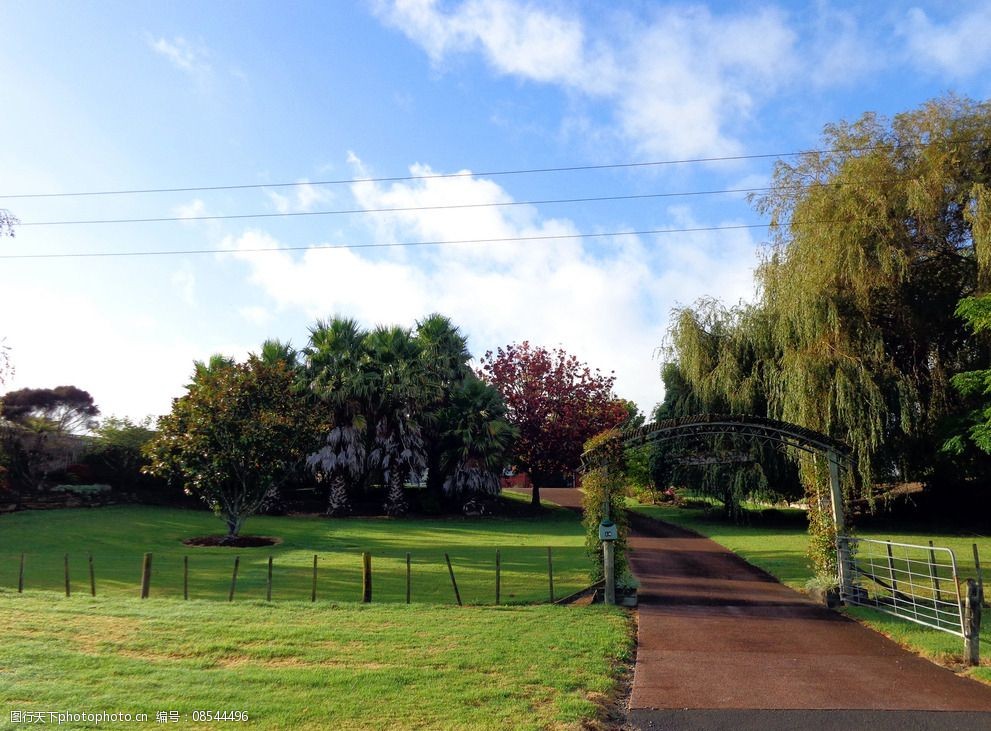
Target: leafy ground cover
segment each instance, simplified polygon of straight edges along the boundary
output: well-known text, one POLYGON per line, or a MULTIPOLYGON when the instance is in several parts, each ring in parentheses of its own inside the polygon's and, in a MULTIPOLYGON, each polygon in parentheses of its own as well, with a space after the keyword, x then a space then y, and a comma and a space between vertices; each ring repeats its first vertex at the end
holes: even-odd
MULTIPOLYGON (((153 724, 159 712, 176 712, 186 728, 346 729, 385 728, 579 728, 596 718, 603 701, 615 691, 617 668, 632 650, 630 619, 623 611, 600 607, 519 606, 501 607, 460 607, 429 605, 374 605, 292 602, 143 601, 127 597, 71 597, 36 591, 19 594, 0 590, 0 626, 4 626, 4 642, 0 644, 0 726, 11 718, 10 712, 145 713, 153 724), (199 721, 201 711, 247 713, 249 721, 216 723, 199 721)), ((103 723, 98 728, 133 728, 133 723, 103 723)), ((73 723, 73 729, 98 726, 73 723)))
MULTIPOLYGON (((752 510, 740 524, 727 521, 718 513, 701 505, 687 508, 670 505, 647 505, 631 502, 630 507, 637 512, 690 529, 719 543, 793 588, 800 589, 814 576, 806 555, 808 538, 804 511, 792 509, 752 510)), ((888 525, 883 518, 866 522, 855 531, 858 537, 925 545, 932 539, 935 545, 951 548, 956 555, 961 578, 975 577, 972 546, 977 543, 983 566, 991 565, 991 537, 957 533, 947 526, 888 525)), ((916 652, 940 662, 949 663, 959 661, 962 655, 962 640, 947 633, 934 630, 867 608, 846 608, 844 611, 916 652)), ((991 683, 991 623, 985 621, 982 626, 982 667, 970 671, 974 676, 991 683)))
POLYGON ((257 516, 249 520, 245 534, 279 537, 278 546, 253 548, 191 547, 182 544, 183 539, 224 532, 221 522, 209 512, 138 506, 118 506, 92 509, 21 512, 0 516, 0 587, 16 588, 21 552, 25 554, 25 588, 31 590, 64 591, 64 556, 68 553, 73 596, 89 593, 88 555, 93 556, 98 596, 138 596, 143 553, 152 552, 151 598, 182 597, 183 557, 189 557, 189 598, 227 600, 235 555, 240 558, 235 602, 265 599, 268 556, 273 556, 273 601, 305 601, 311 598, 313 556, 318 555, 317 601, 358 601, 361 597, 361 552, 372 554, 373 602, 406 602, 406 552, 410 552, 413 602, 450 604, 455 601, 444 555, 448 553, 465 604, 492 604, 495 599, 495 554, 501 551, 502 603, 544 602, 548 600, 547 547, 552 547, 555 597, 560 597, 587 586, 589 565, 583 546, 584 537, 578 516, 570 511, 549 507, 540 517, 423 519, 288 517, 257 516))

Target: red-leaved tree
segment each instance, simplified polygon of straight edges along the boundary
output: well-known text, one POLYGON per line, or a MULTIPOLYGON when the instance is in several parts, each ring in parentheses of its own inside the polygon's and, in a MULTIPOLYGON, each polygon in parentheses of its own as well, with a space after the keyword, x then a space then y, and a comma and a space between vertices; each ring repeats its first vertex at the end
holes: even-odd
POLYGON ((614 376, 592 369, 561 348, 551 350, 525 342, 487 352, 481 360, 480 376, 500 390, 507 407, 507 420, 517 428, 519 433, 514 451, 517 466, 531 474, 533 485, 532 505, 540 507, 539 486, 546 478, 570 473, 579 467, 584 442, 597 433, 620 424, 629 415, 623 404, 613 393, 614 376))

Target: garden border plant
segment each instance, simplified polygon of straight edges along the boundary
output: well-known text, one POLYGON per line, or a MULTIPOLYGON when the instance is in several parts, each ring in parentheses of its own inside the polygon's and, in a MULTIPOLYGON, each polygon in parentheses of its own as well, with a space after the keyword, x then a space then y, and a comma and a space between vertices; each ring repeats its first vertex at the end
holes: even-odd
POLYGON ((595 452, 596 462, 586 466, 581 478, 583 515, 582 523, 585 528, 585 546, 592 564, 590 578, 594 583, 604 579, 604 559, 598 526, 606 516, 605 508, 608 504, 608 517, 616 524, 618 536, 614 543, 614 568, 618 586, 635 588, 636 583, 629 568, 627 554, 629 529, 626 508, 625 468, 622 432, 617 429, 609 429, 584 442, 585 455, 595 452))

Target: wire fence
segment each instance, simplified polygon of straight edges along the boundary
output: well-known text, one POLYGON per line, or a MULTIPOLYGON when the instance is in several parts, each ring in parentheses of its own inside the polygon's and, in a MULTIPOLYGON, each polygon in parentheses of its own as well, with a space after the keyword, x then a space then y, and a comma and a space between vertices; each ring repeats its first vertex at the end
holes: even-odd
POLYGON ((932 546, 932 542, 927 546, 842 536, 840 540, 846 543, 845 559, 847 583, 841 587, 841 599, 849 604, 873 608, 911 621, 965 638, 967 633, 964 617, 959 577, 955 555, 950 548, 932 546))
POLYGON ((588 559, 582 546, 529 546, 467 550, 457 546, 405 551, 400 548, 370 552, 355 550, 315 552, 303 550, 278 551, 210 548, 186 552, 160 551, 149 554, 113 551, 0 553, 0 592, 56 591, 67 596, 119 596, 226 601, 288 601, 417 603, 486 605, 552 602, 588 587, 588 559))

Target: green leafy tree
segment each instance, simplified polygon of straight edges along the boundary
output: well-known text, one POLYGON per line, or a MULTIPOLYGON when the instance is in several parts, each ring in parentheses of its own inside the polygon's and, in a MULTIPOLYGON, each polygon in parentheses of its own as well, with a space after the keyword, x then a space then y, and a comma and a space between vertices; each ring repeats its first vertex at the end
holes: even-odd
POLYGON ((441 425, 439 469, 444 476, 442 487, 446 494, 462 499, 479 494, 495 495, 499 493, 501 472, 508 462, 517 432, 507 420, 507 410, 499 390, 470 374, 450 393, 450 398, 439 419, 441 425))
MULTIPOLYGON (((967 450, 968 444, 972 444, 985 453, 991 453, 991 368, 964 371, 952 376, 951 382, 954 387, 964 398, 973 403, 973 408, 961 416, 960 432, 948 438, 943 445, 944 451, 957 456, 963 455, 967 450)), ((957 307, 957 313, 966 323, 972 334, 976 337, 991 331, 991 294, 964 298, 957 307)))
POLYGON ((461 331, 442 315, 434 314, 419 321, 415 333, 401 327, 380 327, 368 332, 351 319, 337 317, 314 325, 305 355, 305 378, 327 411, 331 425, 320 448, 308 461, 330 483, 328 514, 348 513, 353 497, 365 498, 375 484, 386 484, 385 510, 392 515, 405 511, 404 481, 427 474, 428 492, 436 499, 444 495, 459 502, 474 491, 492 491, 504 464, 505 450, 513 435, 498 391, 477 380, 468 365, 471 357, 461 331))
POLYGON ((237 539, 245 521, 263 506, 316 446, 321 424, 306 395, 297 388, 296 373, 282 361, 266 362, 256 355, 250 355, 246 362, 197 368, 186 394, 174 401, 171 413, 159 419, 157 435, 146 445, 145 451, 150 460, 148 472, 182 485, 187 492, 202 499, 222 518, 227 527, 226 543, 237 539))
POLYGON ((44 431, 60 434, 71 434, 89 431, 96 426, 96 418, 100 412, 91 395, 86 391, 74 386, 60 386, 53 388, 26 388, 6 393, 2 399, 2 412, 5 419, 22 425, 39 432, 44 431))
POLYGON ((94 447, 84 460, 96 469, 94 470, 117 487, 130 488, 142 482, 141 468, 149 463, 142 449, 156 436, 151 416, 138 421, 123 417, 110 416, 101 420, 94 430, 94 447))
POLYGON ((454 467, 449 460, 444 459, 445 444, 444 433, 448 426, 454 394, 463 388, 466 380, 473 375, 469 365, 471 355, 467 347, 467 339, 448 317, 435 313, 417 322, 416 339, 420 346, 420 353, 427 379, 421 421, 424 440, 426 469, 426 486, 429 494, 436 499, 440 497, 454 467))
POLYGON ((408 328, 379 326, 367 335, 367 346, 370 357, 368 364, 373 386, 366 404, 367 408, 366 422, 370 439, 369 461, 372 467, 381 471, 383 480, 388 487, 384 508, 388 515, 399 515, 407 511, 403 484, 411 475, 419 479, 425 468, 425 447, 420 421, 424 404, 432 387, 429 381, 429 375, 420 356, 420 346, 408 328))
POLYGON ((354 319, 336 317, 326 321, 318 321, 310 330, 310 342, 304 351, 306 377, 310 389, 320 400, 327 413, 329 428, 320 449, 308 457, 307 463, 329 482, 327 514, 333 516, 347 515, 352 509, 350 492, 364 487, 367 467, 365 400, 370 397, 372 384, 364 365, 369 356, 364 342, 367 334, 354 319))
MULTIPOLYGON (((754 199, 757 210, 770 216, 773 238, 756 276, 760 298, 753 307, 737 308, 727 322, 710 323, 706 311, 682 312, 675 326, 674 359, 695 393, 705 402, 715 398, 735 412, 764 407, 768 416, 811 428, 852 446, 859 480, 848 474, 847 488, 870 499, 872 484, 894 480, 929 480, 940 461, 941 425, 964 405, 951 384, 951 375, 974 360, 977 344, 954 313, 959 300, 988 288, 991 250, 991 105, 949 96, 887 120, 874 114, 825 127, 821 149, 776 164, 771 191, 754 199)), ((811 522, 825 526, 827 521, 816 518, 828 480, 824 460, 802 460, 802 479, 808 490, 811 522)), ((817 545, 830 546, 829 536, 818 536, 817 545)))
POLYGON ((390 514, 400 514, 406 510, 402 483, 412 474, 419 474, 424 468, 423 438, 418 420, 427 391, 427 377, 417 343, 409 330, 397 327, 379 327, 372 331, 362 330, 353 319, 335 318, 327 322, 319 322, 311 331, 310 344, 306 350, 306 373, 312 390, 327 407, 332 423, 321 448, 310 457, 309 463, 328 477, 331 483, 328 514, 342 514, 349 509, 348 487, 362 495, 380 479, 388 485, 385 507, 390 514))
POLYGON ((773 191, 757 199, 757 209, 770 215, 775 231, 770 254, 758 273, 761 302, 779 360, 763 374, 772 415, 838 438, 853 447, 864 488, 879 480, 928 478, 941 441, 934 434, 947 413, 960 405, 949 383, 955 369, 970 358, 974 344, 954 312, 958 301, 976 291, 991 258, 991 105, 947 96, 887 120, 873 114, 825 128, 822 150, 776 166, 773 191))

